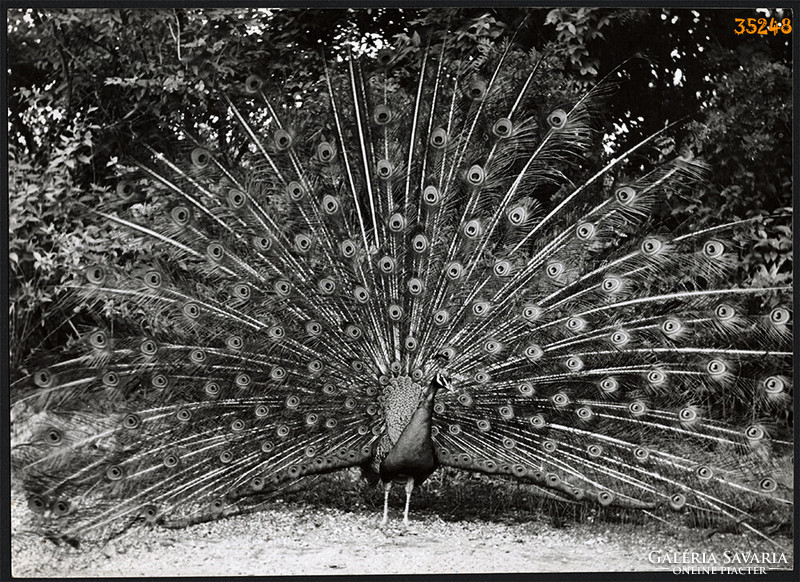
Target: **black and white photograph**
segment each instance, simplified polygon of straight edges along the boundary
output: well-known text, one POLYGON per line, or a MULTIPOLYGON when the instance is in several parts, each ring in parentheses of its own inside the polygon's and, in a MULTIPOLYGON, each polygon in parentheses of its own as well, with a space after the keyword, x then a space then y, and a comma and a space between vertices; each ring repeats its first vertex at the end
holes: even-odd
POLYGON ((32 3, 6 5, 5 20, 9 441, 11 576, 29 578, 423 575, 514 575, 519 580, 561 573, 607 573, 743 580, 790 580, 794 569, 793 198, 797 23, 790 5, 659 5, 378 5, 194 7, 190 4, 32 3))

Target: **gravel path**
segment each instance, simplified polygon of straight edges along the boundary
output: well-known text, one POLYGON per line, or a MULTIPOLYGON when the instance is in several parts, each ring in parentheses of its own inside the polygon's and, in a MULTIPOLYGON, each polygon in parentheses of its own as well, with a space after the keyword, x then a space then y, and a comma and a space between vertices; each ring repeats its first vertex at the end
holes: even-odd
MULTIPOLYGON (((389 526, 378 528, 379 515, 371 511, 349 511, 276 503, 261 513, 235 517, 178 530, 157 529, 114 541, 101 548, 79 550, 57 545, 24 531, 27 508, 12 496, 12 564, 15 577, 61 577, 273 575, 552 572, 672 570, 673 564, 653 564, 647 559, 651 552, 714 552, 721 563, 723 552, 775 551, 774 547, 743 535, 717 534, 710 541, 702 539, 703 530, 664 530, 657 522, 641 527, 601 524, 574 524, 557 529, 540 521, 507 520, 490 522, 473 520, 445 521, 433 514, 418 513, 406 529, 396 509, 391 510, 389 526)), ((792 554, 784 553, 791 568, 792 554)))

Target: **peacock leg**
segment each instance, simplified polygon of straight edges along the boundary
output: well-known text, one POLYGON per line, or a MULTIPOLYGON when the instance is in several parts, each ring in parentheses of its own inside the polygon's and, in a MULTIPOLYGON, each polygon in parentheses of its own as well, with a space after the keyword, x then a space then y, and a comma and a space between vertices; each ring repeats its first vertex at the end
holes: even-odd
POLYGON ((392 484, 391 480, 390 482, 385 483, 384 488, 385 492, 384 497, 384 507, 383 518, 380 525, 386 525, 388 518, 388 504, 389 494, 392 484))
POLYGON ((409 522, 408 517, 411 494, 414 486, 414 478, 409 476, 405 487, 406 493, 406 500, 404 514, 404 525, 408 526, 409 522))

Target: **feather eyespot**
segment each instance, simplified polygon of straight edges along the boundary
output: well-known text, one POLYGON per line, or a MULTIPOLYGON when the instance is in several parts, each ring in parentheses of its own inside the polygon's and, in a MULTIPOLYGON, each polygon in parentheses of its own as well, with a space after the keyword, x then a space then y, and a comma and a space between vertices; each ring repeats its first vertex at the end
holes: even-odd
POLYGON ((474 376, 475 381, 479 384, 485 384, 489 382, 491 376, 487 372, 483 371, 477 371, 474 376))
POLYGON ((193 165, 198 169, 203 169, 209 166, 211 159, 211 157, 207 149, 202 148, 195 148, 191 153, 190 157, 193 165))
POLYGON ((441 149, 446 145, 448 140, 448 136, 446 130, 441 127, 436 127, 431 133, 429 142, 431 146, 437 149, 441 149))
POLYGON ((162 462, 164 466, 168 468, 172 468, 178 465, 180 459, 177 454, 173 453, 168 453, 162 458, 162 462))
POLYGON ((156 290, 162 286, 163 282, 163 278, 160 272, 155 270, 151 270, 145 273, 144 279, 145 285, 151 289, 156 290))
POLYGON ((587 222, 579 225, 576 230, 576 234, 579 239, 584 240, 588 240, 594 237, 596 230, 595 225, 587 222))
POLYGON ((601 505, 606 506, 610 506, 615 500, 615 496, 613 492, 609 491, 601 491, 597 496, 598 501, 601 505))
POLYGON ((498 411, 501 417, 505 420, 510 420, 514 418, 514 413, 513 408, 509 405, 504 405, 499 408, 498 411))
POLYGON ((552 279, 556 279, 558 277, 564 272, 565 268, 562 262, 552 262, 546 266, 545 270, 548 277, 552 279))
POLYGON ((265 252, 270 250, 272 243, 271 239, 265 236, 255 235, 252 240, 257 249, 262 252, 265 252))
POLYGON ((464 272, 464 268, 462 264, 458 262, 452 262, 447 265, 445 272, 448 278, 452 280, 457 280, 462 276, 464 272))
POLYGON ((382 272, 388 274, 394 272, 396 268, 396 262, 393 258, 388 256, 384 256, 379 260, 378 265, 382 272))
POLYGON ((108 340, 107 336, 105 332, 101 330, 96 330, 89 335, 88 340, 89 345, 94 348, 102 350, 108 347, 108 340))
POLYGON ((145 356, 152 356, 156 354, 158 349, 157 344, 153 340, 149 339, 145 339, 140 343, 139 348, 141 354, 145 356))
POLYGON ((703 480, 710 480, 713 476, 713 472, 711 468, 705 465, 700 465, 695 470, 695 475, 699 478, 703 480))
POLYGON ((556 130, 561 129, 566 125, 567 121, 567 113, 562 109, 557 109, 548 114, 547 120, 551 127, 556 130))
POLYGON ((723 244, 718 241, 712 240, 706 242, 703 247, 703 254, 708 258, 717 258, 721 257, 724 253, 725 248, 723 244))
POLYGON ((85 276, 88 282, 94 285, 101 285, 105 282, 106 276, 106 272, 103 266, 96 264, 87 268, 85 272, 85 276))
POLYGON ((484 345, 484 350, 490 355, 496 355, 502 351, 503 345, 499 341, 495 340, 487 340, 484 345))
POLYGON ((462 232, 465 237, 469 239, 474 240, 478 238, 482 235, 483 229, 481 224, 478 219, 472 219, 464 224, 462 228, 462 232))
POLYGON ((320 292, 326 295, 332 294, 336 289, 336 284, 334 280, 328 277, 325 277, 320 280, 318 284, 318 288, 320 292))
POLYGON ((527 221, 528 217, 528 211, 525 207, 520 205, 510 209, 507 215, 508 220, 512 225, 516 227, 521 226, 527 221))
POLYGON ((632 416, 637 417, 645 415, 647 412, 647 407, 643 402, 639 401, 632 401, 628 406, 628 410, 632 416))
POLYGON ((322 141, 317 147, 317 156, 321 162, 329 162, 334 158, 336 154, 336 150, 333 145, 326 141, 322 141))
POLYGON ((493 268, 494 274, 499 277, 506 277, 510 275, 512 270, 512 264, 507 260, 503 259, 496 262, 493 268))
POLYGON ((286 193, 293 201, 297 202, 303 199, 306 193, 305 189, 301 183, 296 181, 292 181, 288 183, 285 189, 286 193))
POLYGON ((491 303, 484 300, 480 300, 473 303, 472 307, 472 311, 473 315, 480 317, 485 317, 490 313, 491 309, 491 303))
POLYGON ((394 168, 392 164, 389 160, 383 159, 377 163, 377 174, 380 179, 386 180, 392 177, 394 172, 394 168))
POLYGON ((531 362, 535 362, 542 358, 543 355, 543 351, 541 347, 535 344, 531 344, 525 348, 524 352, 524 356, 531 362))
POLYGON ((116 188, 116 194, 124 201, 129 201, 136 195, 137 191, 135 183, 129 180, 123 180, 118 182, 116 188))
POLYGON ((568 370, 575 372, 582 370, 584 366, 584 362, 580 357, 576 356, 571 356, 566 360, 565 364, 568 370))
POLYGON ((773 478, 767 477, 762 479, 759 483, 759 487, 762 491, 769 492, 774 492, 777 488, 777 483, 773 478))
POLYGON ((438 189, 434 185, 429 185, 424 189, 423 194, 423 199, 426 204, 430 206, 436 206, 440 203, 441 199, 441 195, 438 189))
POLYGON ((592 444, 587 447, 587 451, 589 455, 594 458, 600 457, 603 453, 603 449, 602 446, 596 444, 592 444))
POLYGON ((662 323, 661 328, 662 332, 669 337, 673 339, 680 336, 684 330, 684 327, 681 321, 675 318, 669 318, 662 323))
POLYGON ((577 316, 572 316, 567 321, 567 327, 570 331, 575 332, 583 331, 588 325, 585 319, 577 316))
POLYGON ((303 253, 307 252, 311 249, 312 245, 312 239, 307 235, 302 233, 295 236, 294 240, 294 244, 295 248, 299 253, 303 253))
POLYGON ((63 441, 63 437, 61 431, 55 428, 50 428, 45 431, 44 436, 44 442, 51 446, 59 446, 63 441))
POLYGON ((376 106, 373 114, 373 119, 377 125, 385 125, 391 121, 393 117, 392 111, 387 105, 381 104, 376 106))
POLYGON ((276 148, 280 151, 286 150, 291 146, 293 142, 293 138, 287 131, 282 129, 279 129, 274 132, 273 136, 276 148))
POLYGON ((602 379, 600 383, 600 388, 604 393, 609 394, 613 394, 618 390, 619 386, 618 381, 612 377, 602 379))
POLYGON ((401 306, 396 304, 389 305, 388 312, 389 318, 394 321, 399 321, 403 317, 404 311, 401 306))
POLYGON ((716 317, 722 321, 727 321, 732 319, 736 316, 736 312, 734 308, 727 304, 721 302, 715 309, 715 313, 716 317))
POLYGON ((494 124, 492 130, 493 134, 500 139, 509 137, 513 133, 513 124, 510 119, 506 118, 499 118, 494 124))
POLYGON ((615 276, 610 276, 605 278, 601 284, 601 287, 603 291, 610 294, 619 291, 622 287, 622 280, 615 276))
POLYGON ((151 384, 154 388, 159 389, 163 389, 167 387, 169 383, 168 377, 163 374, 157 374, 151 377, 151 384))
POLYGON ((790 311, 782 307, 776 307, 771 311, 769 316, 770 322, 774 325, 783 325, 788 324, 791 318, 790 311))
POLYGON ((617 330, 611 334, 610 339, 612 344, 618 347, 622 347, 628 344, 630 340, 630 335, 626 331, 622 330, 617 330))
POLYGON ((641 251, 647 256, 654 256, 658 254, 664 247, 663 243, 660 239, 654 238, 646 238, 641 244, 641 251))
POLYGON ((139 417, 134 414, 130 413, 125 415, 122 422, 123 427, 130 430, 138 428, 141 426, 141 421, 139 417))
POLYGON ((485 96, 487 92, 487 86, 486 82, 480 79, 477 79, 470 83, 467 89, 467 94, 469 98, 475 101, 482 100, 485 96))
POLYGON ((710 375, 715 376, 721 376, 725 374, 728 370, 728 366, 722 360, 716 359, 712 359, 706 364, 706 369, 710 375))
POLYGON ((323 198, 322 202, 322 206, 324 210, 328 215, 332 215, 337 213, 340 207, 340 202, 338 198, 330 194, 326 194, 323 198))
POLYGON ((468 169, 466 176, 467 180, 471 185, 476 186, 483 184, 486 178, 486 173, 483 167, 479 165, 475 164, 468 169))
POLYGON ((763 381, 764 390, 767 394, 774 395, 779 394, 785 391, 786 387, 786 382, 782 379, 776 376, 772 376, 763 381))
POLYGON ((221 244, 217 243, 210 243, 206 248, 206 255, 210 260, 214 262, 218 262, 225 256, 225 252, 224 248, 221 244))
POLYGON ((173 222, 177 226, 182 227, 186 226, 190 223, 192 216, 191 210, 185 206, 177 206, 170 211, 170 216, 173 222))
POLYGON ((424 285, 422 281, 418 278, 413 278, 408 281, 407 286, 410 294, 414 296, 418 296, 422 293, 424 289, 424 285))
POLYGON ((322 328, 321 324, 315 321, 310 321, 305 324, 306 333, 310 336, 314 337, 320 335, 322 332, 322 328))
POLYGON ((345 332, 348 337, 353 340, 361 339, 363 333, 362 329, 358 326, 354 324, 348 324, 345 328, 345 332))
POLYGON ((765 430, 761 427, 757 425, 751 425, 745 429, 744 434, 748 441, 758 441, 762 440, 766 438, 766 434, 765 430))
POLYGON ((251 75, 246 78, 244 85, 245 91, 250 94, 256 93, 262 88, 263 82, 259 76, 255 75, 251 75))
POLYGON ((426 251, 429 247, 429 241, 427 237, 423 234, 418 234, 413 237, 412 242, 412 248, 415 252, 420 253, 426 251))
POLYGON ((57 517, 62 517, 69 514, 71 507, 69 502, 65 500, 59 500, 54 502, 52 506, 52 510, 53 514, 57 517))
POLYGON ((615 193, 615 197, 618 202, 624 206, 628 206, 632 204, 636 198, 636 190, 629 186, 624 186, 617 189, 615 193))
POLYGON ((434 323, 439 326, 445 325, 449 321, 450 315, 447 309, 441 309, 436 312, 433 317, 434 323))
POLYGON ((227 200, 230 207, 235 210, 241 209, 245 204, 247 200, 246 195, 241 191, 237 189, 230 189, 227 196, 227 200))
POLYGON ((671 508, 676 511, 682 509, 685 505, 687 501, 686 496, 680 493, 676 493, 671 496, 669 500, 669 504, 671 508))
POLYGON ((364 304, 368 302, 370 297, 369 291, 365 287, 361 286, 356 286, 353 292, 353 296, 355 300, 359 303, 364 304))
POLYGON ((396 233, 400 232, 404 229, 406 225, 406 221, 403 215, 399 213, 394 213, 389 219, 388 226, 391 231, 396 233))

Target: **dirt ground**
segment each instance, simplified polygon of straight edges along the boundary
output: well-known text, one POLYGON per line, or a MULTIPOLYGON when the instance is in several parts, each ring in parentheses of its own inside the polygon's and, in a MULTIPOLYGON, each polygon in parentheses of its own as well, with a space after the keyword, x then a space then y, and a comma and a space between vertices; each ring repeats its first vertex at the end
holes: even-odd
POLYGON ((28 511, 21 499, 12 497, 12 565, 14 577, 58 577, 295 575, 574 572, 639 571, 672 571, 676 563, 655 563, 676 552, 681 560, 691 559, 691 552, 706 553, 702 563, 677 563, 677 567, 742 567, 742 564, 723 564, 725 551, 743 556, 745 552, 776 552, 778 563, 761 566, 791 568, 792 553, 745 535, 717 534, 705 540, 703 530, 668 530, 656 521, 645 526, 625 526, 596 523, 570 524, 560 529, 541 521, 513 519, 489 521, 470 520, 446 521, 429 512, 412 513, 412 524, 406 529, 399 511, 392 507, 389 525, 379 528, 380 514, 361 509, 350 512, 339 509, 276 503, 263 512, 197 525, 181 530, 156 529, 142 532, 96 547, 77 550, 68 546, 58 546, 30 532, 27 527, 28 511), (782 551, 788 565, 779 561, 782 551), (709 561, 713 553, 717 563, 709 561))

